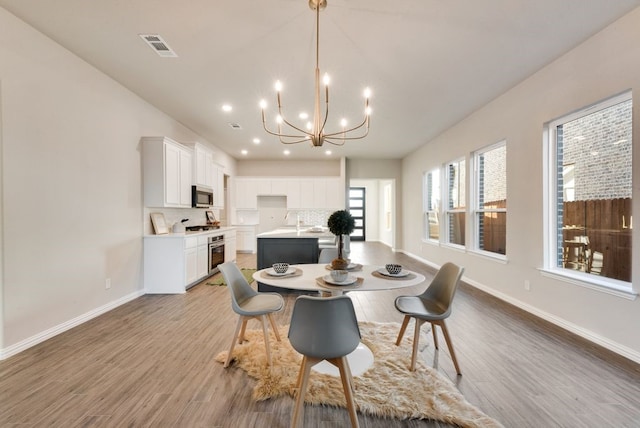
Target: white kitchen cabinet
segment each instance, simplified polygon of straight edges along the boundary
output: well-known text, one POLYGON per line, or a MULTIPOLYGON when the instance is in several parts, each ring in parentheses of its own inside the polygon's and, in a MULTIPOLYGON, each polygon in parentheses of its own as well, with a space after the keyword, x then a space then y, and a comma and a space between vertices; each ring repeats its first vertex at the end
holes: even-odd
POLYGON ((224 241, 225 245, 224 258, 225 262, 236 261, 237 241, 236 232, 235 230, 231 230, 224 233, 224 241))
POLYGON ((166 137, 142 137, 143 153, 143 168, 144 204, 148 207, 191 207, 192 156, 190 149, 166 137))
POLYGON ((183 234, 149 235, 144 237, 143 274, 144 289, 147 294, 175 294, 184 293, 188 287, 197 284, 209 275, 208 246, 208 237, 225 234, 225 260, 230 261, 236 260, 235 253, 236 243, 235 230, 231 229, 199 234, 195 236, 187 236, 183 234))
POLYGON ((291 210, 296 209, 302 208, 301 204, 300 193, 301 192, 300 181, 297 179, 293 178, 288 180, 286 184, 287 209, 291 210))
POLYGON ((256 240, 256 226, 236 226, 237 252, 250 253, 255 253, 257 249, 256 240))
POLYGON ((287 185, 288 179, 281 178, 271 179, 271 195, 276 196, 286 196, 287 194, 287 185))
POLYGON ((316 208, 316 205, 314 193, 314 179, 300 179, 300 208, 307 209, 312 208, 316 208))
POLYGON ((200 143, 190 143, 189 146, 193 147, 194 154, 193 167, 193 184, 210 188, 214 187, 213 153, 213 151, 200 143))
POLYGON ((197 251, 197 278, 203 278, 208 275, 209 261, 208 236, 198 236, 197 251))
POLYGON ((254 210, 257 209, 257 199, 260 179, 247 178, 237 177, 235 180, 235 191, 236 209, 250 209, 254 210))

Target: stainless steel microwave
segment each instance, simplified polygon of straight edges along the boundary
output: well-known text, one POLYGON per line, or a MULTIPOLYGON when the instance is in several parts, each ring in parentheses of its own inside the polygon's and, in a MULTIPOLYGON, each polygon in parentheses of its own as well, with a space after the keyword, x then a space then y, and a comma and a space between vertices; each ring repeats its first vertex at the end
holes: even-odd
POLYGON ((202 186, 197 186, 193 185, 192 188, 192 207, 198 207, 207 208, 213 206, 213 190, 210 188, 202 186))

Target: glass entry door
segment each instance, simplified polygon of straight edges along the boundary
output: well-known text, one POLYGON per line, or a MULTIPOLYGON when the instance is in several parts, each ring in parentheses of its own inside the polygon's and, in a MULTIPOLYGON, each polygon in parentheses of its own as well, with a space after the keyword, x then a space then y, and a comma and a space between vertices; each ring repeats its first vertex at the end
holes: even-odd
POLYGON ((354 231, 350 236, 350 241, 365 241, 366 237, 365 230, 365 187, 349 187, 349 197, 348 201, 349 205, 348 209, 355 221, 355 227, 354 231))

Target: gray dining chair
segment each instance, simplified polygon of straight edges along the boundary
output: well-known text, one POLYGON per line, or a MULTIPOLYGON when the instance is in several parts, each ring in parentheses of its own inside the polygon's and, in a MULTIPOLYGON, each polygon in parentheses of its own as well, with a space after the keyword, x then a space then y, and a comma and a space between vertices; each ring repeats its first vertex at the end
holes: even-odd
POLYGON ((331 263, 334 259, 338 257, 338 249, 336 248, 325 248, 320 251, 320 253, 318 263, 331 263))
POLYGON ((451 313, 453 300, 456 290, 464 269, 452 263, 445 263, 438 272, 428 287, 420 296, 398 296, 395 301, 395 306, 398 311, 404 314, 404 319, 396 343, 399 347, 410 318, 415 318, 415 326, 411 364, 411 371, 415 370, 420 328, 426 321, 431 324, 435 349, 438 349, 436 325, 441 327, 446 342, 457 373, 461 374, 450 337, 444 320, 449 317, 451 313))
POLYGON ((304 398, 308 383, 311 367, 325 360, 338 367, 349 413, 352 427, 359 427, 353 395, 353 380, 346 356, 356 349, 361 338, 352 301, 348 296, 338 296, 325 298, 309 296, 300 296, 296 300, 293 310, 288 337, 293 348, 301 354, 303 358, 297 382, 298 392, 292 418, 291 427, 303 426, 304 416, 304 398))
POLYGON ((244 340, 244 336, 248 320, 253 319, 257 319, 261 321, 264 335, 268 366, 272 365, 268 332, 267 318, 271 324, 273 330, 277 341, 281 340, 279 334, 278 329, 272 316, 273 313, 281 310, 284 305, 284 301, 281 295, 277 293, 260 293, 254 290, 249 284, 236 264, 232 262, 227 262, 218 266, 224 278, 231 295, 232 307, 239 317, 229 352, 224 367, 228 367, 232 359, 232 355, 236 340, 240 345, 244 340))

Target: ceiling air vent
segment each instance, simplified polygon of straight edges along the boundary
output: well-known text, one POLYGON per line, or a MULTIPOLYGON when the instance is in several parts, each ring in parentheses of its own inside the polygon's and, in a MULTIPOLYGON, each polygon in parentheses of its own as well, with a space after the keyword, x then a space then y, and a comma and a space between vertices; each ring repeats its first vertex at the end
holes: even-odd
POLYGON ((229 126, 235 130, 240 130, 243 128, 237 123, 229 123, 229 126))
POLYGON ((138 35, 161 57, 177 57, 177 55, 168 45, 160 35, 142 34, 138 35))

